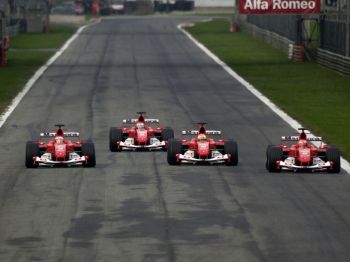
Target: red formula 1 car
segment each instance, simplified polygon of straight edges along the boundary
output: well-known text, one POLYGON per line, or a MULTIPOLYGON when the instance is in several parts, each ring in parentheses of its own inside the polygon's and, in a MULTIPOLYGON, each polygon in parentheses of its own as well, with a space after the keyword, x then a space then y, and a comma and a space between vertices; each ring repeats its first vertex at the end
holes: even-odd
POLYGON ((305 132, 306 128, 298 128, 302 132, 297 136, 282 136, 282 141, 295 141, 298 143, 291 146, 281 144, 277 145, 269 145, 267 149, 266 156, 267 156, 266 165, 267 170, 271 172, 279 172, 282 170, 298 171, 299 170, 322 171, 326 171, 330 173, 339 173, 341 168, 340 159, 340 152, 336 147, 322 144, 322 137, 308 137, 305 132), (321 143, 321 145, 317 146, 307 143, 312 141, 317 141, 321 143))
POLYGON ((199 130, 182 131, 182 135, 196 136, 189 140, 177 140, 173 139, 169 140, 168 145, 167 160, 170 165, 179 165, 182 163, 190 163, 194 164, 199 163, 215 164, 238 165, 238 150, 237 143, 233 140, 222 140, 224 139, 215 140, 206 136, 211 135, 221 135, 221 131, 206 130, 205 126, 206 123, 199 123, 199 130))
POLYGON ((56 166, 74 166, 81 165, 85 167, 94 167, 96 163, 95 156, 95 151, 93 142, 89 141, 77 141, 73 142, 67 138, 79 137, 79 132, 64 132, 62 128, 64 125, 58 123, 56 132, 48 132, 40 133, 40 138, 55 138, 47 142, 39 141, 28 141, 26 145, 26 157, 25 164, 27 168, 34 168, 40 166, 47 166, 51 167, 56 166))
POLYGON ((110 128, 110 135, 109 140, 110 150, 113 152, 117 152, 123 150, 166 150, 168 140, 174 137, 174 132, 172 128, 166 127, 165 128, 159 127, 159 119, 154 119, 144 118, 145 112, 137 112, 139 115, 139 117, 134 119, 129 119, 123 120, 123 127, 118 128, 114 127, 110 128), (156 125, 156 127, 152 127, 152 125, 156 125))

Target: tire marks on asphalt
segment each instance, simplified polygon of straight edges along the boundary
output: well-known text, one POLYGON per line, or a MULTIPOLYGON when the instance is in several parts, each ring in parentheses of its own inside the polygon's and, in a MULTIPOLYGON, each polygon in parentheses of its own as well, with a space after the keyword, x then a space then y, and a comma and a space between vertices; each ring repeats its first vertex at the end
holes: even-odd
POLYGON ((159 166, 159 163, 157 163, 157 157, 155 153, 152 153, 153 157, 153 163, 154 174, 156 179, 157 197, 162 210, 163 216, 163 225, 162 225, 164 232, 164 243, 166 247, 168 258, 167 256, 167 261, 170 262, 175 262, 176 260, 176 256, 174 246, 171 239, 172 232, 171 225, 171 218, 170 220, 167 204, 164 197, 164 187, 163 183, 162 176, 160 173, 158 166, 159 166))

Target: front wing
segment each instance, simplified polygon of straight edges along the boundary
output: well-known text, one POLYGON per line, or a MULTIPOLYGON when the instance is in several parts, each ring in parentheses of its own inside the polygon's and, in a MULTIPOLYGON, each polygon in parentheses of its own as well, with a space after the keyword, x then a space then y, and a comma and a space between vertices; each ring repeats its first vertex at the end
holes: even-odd
POLYGON ((204 159, 196 158, 188 156, 181 154, 177 154, 177 160, 181 162, 182 163, 190 163, 194 164, 199 163, 220 164, 224 163, 228 160, 230 159, 228 155, 229 154, 220 155, 215 157, 204 159))
POLYGON ((320 171, 324 171, 332 167, 332 165, 329 161, 312 165, 306 166, 301 166, 290 163, 283 161, 277 161, 277 167, 278 167, 282 170, 289 170, 293 171, 300 170, 305 170, 320 171))
POLYGON ((122 141, 120 141, 119 143, 118 141, 118 146, 123 150, 143 150, 141 149, 150 150, 159 150, 164 149, 166 148, 166 144, 165 141, 162 141, 158 142, 148 145, 135 145, 126 143, 122 141))
POLYGON ((37 157, 34 158, 34 163, 40 166, 77 166, 85 164, 87 162, 87 158, 84 156, 81 157, 64 161, 55 161, 50 159, 37 157))

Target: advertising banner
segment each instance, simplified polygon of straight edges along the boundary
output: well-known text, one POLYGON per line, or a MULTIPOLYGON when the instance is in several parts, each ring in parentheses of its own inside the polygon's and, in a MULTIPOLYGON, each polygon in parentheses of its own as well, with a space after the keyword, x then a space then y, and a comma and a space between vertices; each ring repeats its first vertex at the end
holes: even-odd
POLYGON ((320 7, 321 5, 320 0, 239 0, 239 12, 242 14, 311 14, 320 13, 320 7))

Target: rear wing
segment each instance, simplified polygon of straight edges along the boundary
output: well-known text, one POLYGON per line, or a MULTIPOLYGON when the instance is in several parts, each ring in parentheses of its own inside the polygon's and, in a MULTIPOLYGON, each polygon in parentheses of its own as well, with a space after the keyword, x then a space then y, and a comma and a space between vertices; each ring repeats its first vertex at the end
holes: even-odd
MULTIPOLYGON (((188 131, 184 130, 186 131, 182 131, 182 135, 198 135, 199 133, 199 131, 195 130, 186 130, 188 131)), ((211 130, 206 130, 205 134, 210 135, 221 135, 221 131, 211 130)))
MULTIPOLYGON (((299 140, 299 136, 282 136, 281 139, 281 141, 297 141, 299 140)), ((322 141, 322 137, 307 137, 307 141, 322 141)))
MULTIPOLYGON (((140 121, 138 120, 140 119, 136 119, 136 118, 134 119, 125 119, 123 120, 123 124, 133 124, 140 121)), ((155 124, 159 124, 159 119, 144 119, 145 124, 146 123, 155 124)))
MULTIPOLYGON (((40 133, 40 137, 45 138, 54 137, 58 135, 54 132, 42 132, 44 133, 40 133)), ((63 135, 65 137, 79 137, 80 135, 80 133, 78 132, 64 132, 63 135)))

